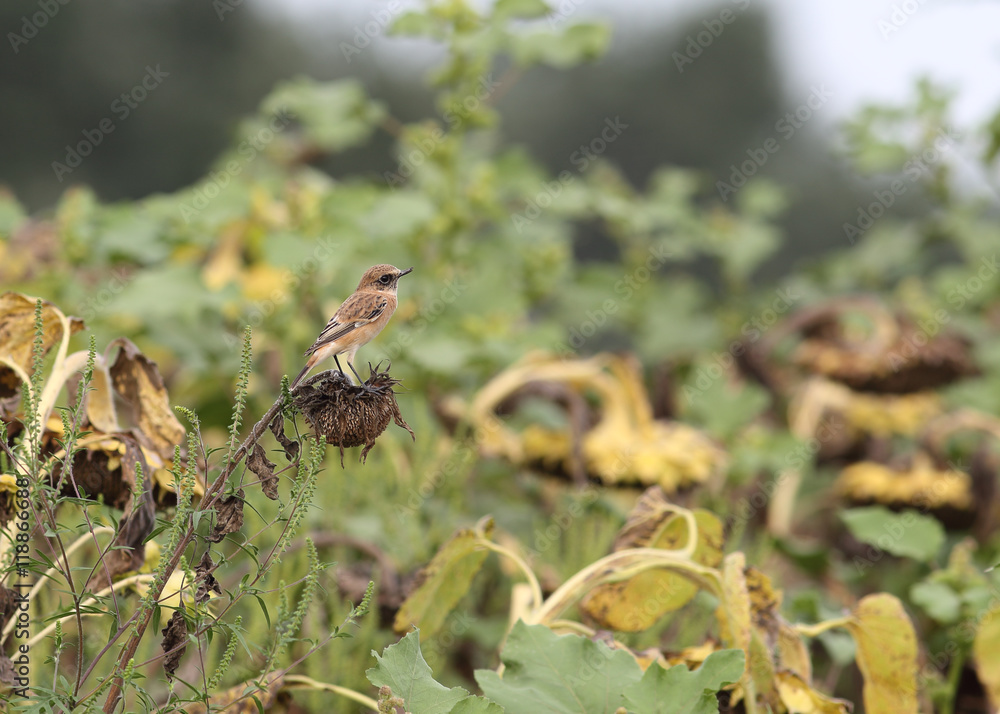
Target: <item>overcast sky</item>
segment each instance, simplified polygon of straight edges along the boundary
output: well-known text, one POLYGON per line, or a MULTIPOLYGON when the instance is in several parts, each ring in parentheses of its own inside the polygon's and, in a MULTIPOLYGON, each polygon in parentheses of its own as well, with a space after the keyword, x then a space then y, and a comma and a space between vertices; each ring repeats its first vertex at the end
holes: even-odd
MULTIPOLYGON (((956 90, 954 121, 962 125, 981 119, 1000 108, 1000 0, 724 0, 714 4, 699 0, 549 0, 550 6, 575 6, 573 17, 603 17, 615 26, 615 43, 628 43, 629 37, 705 8, 709 14, 730 5, 760 4, 771 9, 780 61, 791 91, 807 91, 810 85, 825 83, 832 94, 830 121, 840 120, 866 102, 900 102, 911 96, 915 78, 924 74, 956 90)), ((386 7, 389 0, 255 0, 271 12, 290 15, 315 31, 317 15, 329 13, 352 25, 365 20, 374 9, 386 7)), ((405 5, 420 6, 413 0, 398 0, 405 5)))

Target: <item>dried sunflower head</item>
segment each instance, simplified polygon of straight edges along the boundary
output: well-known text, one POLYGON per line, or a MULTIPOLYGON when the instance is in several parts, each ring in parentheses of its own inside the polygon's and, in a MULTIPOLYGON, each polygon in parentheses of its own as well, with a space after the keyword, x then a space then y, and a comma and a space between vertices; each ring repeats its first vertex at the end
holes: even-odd
POLYGON ((390 376, 388 370, 380 371, 376 368, 362 386, 353 385, 340 371, 332 370, 318 374, 299 385, 292 393, 293 404, 302 413, 321 439, 340 447, 342 459, 344 449, 364 445, 361 455, 362 462, 373 447, 377 437, 385 430, 391 419, 413 436, 413 432, 403 418, 395 398, 393 387, 400 382, 390 376))

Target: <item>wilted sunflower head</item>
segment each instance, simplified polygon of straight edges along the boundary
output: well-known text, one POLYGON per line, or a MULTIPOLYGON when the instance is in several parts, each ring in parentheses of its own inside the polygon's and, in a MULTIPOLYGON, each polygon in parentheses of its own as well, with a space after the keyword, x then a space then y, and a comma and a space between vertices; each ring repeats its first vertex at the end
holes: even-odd
POLYGON ((396 401, 393 387, 400 382, 392 377, 385 371, 372 371, 368 380, 361 386, 353 385, 340 371, 332 370, 318 374, 299 385, 293 392, 293 403, 303 414, 320 438, 343 449, 363 445, 362 461, 391 420, 408 431, 413 437, 413 432, 403 419, 396 401))

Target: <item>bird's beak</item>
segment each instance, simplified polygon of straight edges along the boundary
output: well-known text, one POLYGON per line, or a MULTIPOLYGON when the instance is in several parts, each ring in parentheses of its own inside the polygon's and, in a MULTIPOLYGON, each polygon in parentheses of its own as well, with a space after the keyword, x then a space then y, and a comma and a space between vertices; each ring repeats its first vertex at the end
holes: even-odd
POLYGON ((401 271, 399 275, 396 278, 401 277, 412 272, 413 271, 413 267, 412 266, 411 268, 401 271))

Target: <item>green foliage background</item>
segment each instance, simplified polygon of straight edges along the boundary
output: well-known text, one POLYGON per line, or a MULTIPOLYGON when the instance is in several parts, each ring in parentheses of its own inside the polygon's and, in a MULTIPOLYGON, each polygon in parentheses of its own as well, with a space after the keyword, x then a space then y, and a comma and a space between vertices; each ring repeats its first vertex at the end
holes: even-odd
MULTIPOLYGON (((751 181, 725 203, 705 174, 662 165, 640 191, 602 158, 568 163, 563 175, 550 172, 524 147, 498 148, 497 90, 540 65, 561 70, 597 58, 606 48, 610 30, 600 24, 524 22, 547 12, 536 0, 502 0, 484 17, 462 2, 441 2, 398 19, 393 35, 432 37, 447 48, 446 60, 427 80, 436 95, 436 113, 402 124, 358 82, 300 79, 281 83, 244 122, 207 176, 180 192, 105 204, 82 186, 65 191, 51 215, 30 217, 12 192, 0 193, 0 279, 4 288, 40 295, 86 320, 100 345, 122 334, 137 342, 167 376, 172 402, 197 409, 209 440, 221 443, 229 416, 243 325, 252 324, 255 359, 250 414, 260 413, 275 397, 282 374, 296 374, 303 351, 367 266, 383 262, 416 269, 401 285, 399 310, 383 336, 360 353, 361 362, 391 358, 393 374, 404 381, 399 403, 418 439, 390 429, 363 465, 330 452, 307 524, 311 533, 340 533, 373 544, 404 574, 426 563, 453 530, 491 512, 501 529, 535 552, 536 572, 557 583, 605 553, 636 496, 632 490, 579 490, 495 460, 479 459, 467 443, 450 435, 434 414, 440 398, 469 399, 488 379, 534 349, 584 355, 608 349, 635 351, 650 377, 665 370, 674 381, 678 417, 718 438, 733 459, 724 481, 702 487, 690 498, 726 518, 734 513, 733 493, 788 466, 804 446, 772 412, 766 391, 739 376, 728 357, 734 340, 770 329, 769 309, 788 314, 834 296, 871 292, 920 323, 945 310, 949 325, 968 335, 982 374, 942 391, 946 404, 994 413, 1000 400, 1000 346, 996 169, 996 127, 953 127, 948 91, 922 83, 907 106, 868 109, 842 130, 848 155, 876 192, 899 179, 924 208, 917 218, 882 217, 852 243, 769 284, 753 279, 762 264, 784 248, 778 222, 786 205, 787 188, 762 180, 751 181), (317 155, 331 161, 383 132, 394 137, 395 171, 333 178, 313 165, 317 155), (615 259, 585 263, 576 257, 579 230, 601 230, 615 245, 615 259), (572 506, 583 512, 551 539, 545 530, 572 506), (978 178, 961 184, 954 179, 955 165, 978 178), (934 148, 942 130, 950 137, 944 152, 934 148), (934 150, 938 160, 913 163, 934 150)), ((795 525, 804 536, 798 544, 779 542, 753 522, 731 542, 786 588, 786 608, 800 618, 821 618, 841 605, 809 568, 809 560, 857 595, 880 589, 899 594, 920 619, 929 653, 955 640, 950 629, 1000 586, 994 572, 965 589, 939 575, 961 533, 947 533, 943 551, 862 576, 811 535, 835 519, 836 505, 824 495, 835 472, 807 461, 795 525)), ((444 629, 447 644, 424 643, 424 654, 441 682, 468 687, 471 668, 496 666, 512 576, 491 562, 444 629)), ((300 668, 315 678, 368 692, 369 652, 395 642, 397 637, 369 616, 351 641, 338 641, 300 668)), ((706 621, 693 616, 627 639, 637 647, 664 642, 675 649, 701 641, 706 621)), ((305 622, 318 632, 338 624, 350 610, 333 568, 321 576, 326 596, 305 622)), ((822 638, 828 670, 851 661, 850 646, 829 633, 822 638)), ((371 573, 370 561, 347 547, 330 547, 324 558, 371 573)), ((306 706, 356 711, 332 695, 307 694, 306 706)), ((975 550, 980 567, 996 559, 997 539, 993 534, 975 550)), ((294 581, 305 565, 304 552, 281 563, 285 580, 294 581)), ((856 694, 856 681, 847 673, 833 681, 845 697, 856 694)), ((955 684, 944 671, 935 686, 953 698, 955 684)), ((234 666, 223 685, 239 683, 249 672, 234 666)), ((615 117, 594 122, 595 139, 615 117)), ((262 525, 248 514, 249 533, 262 525)))

